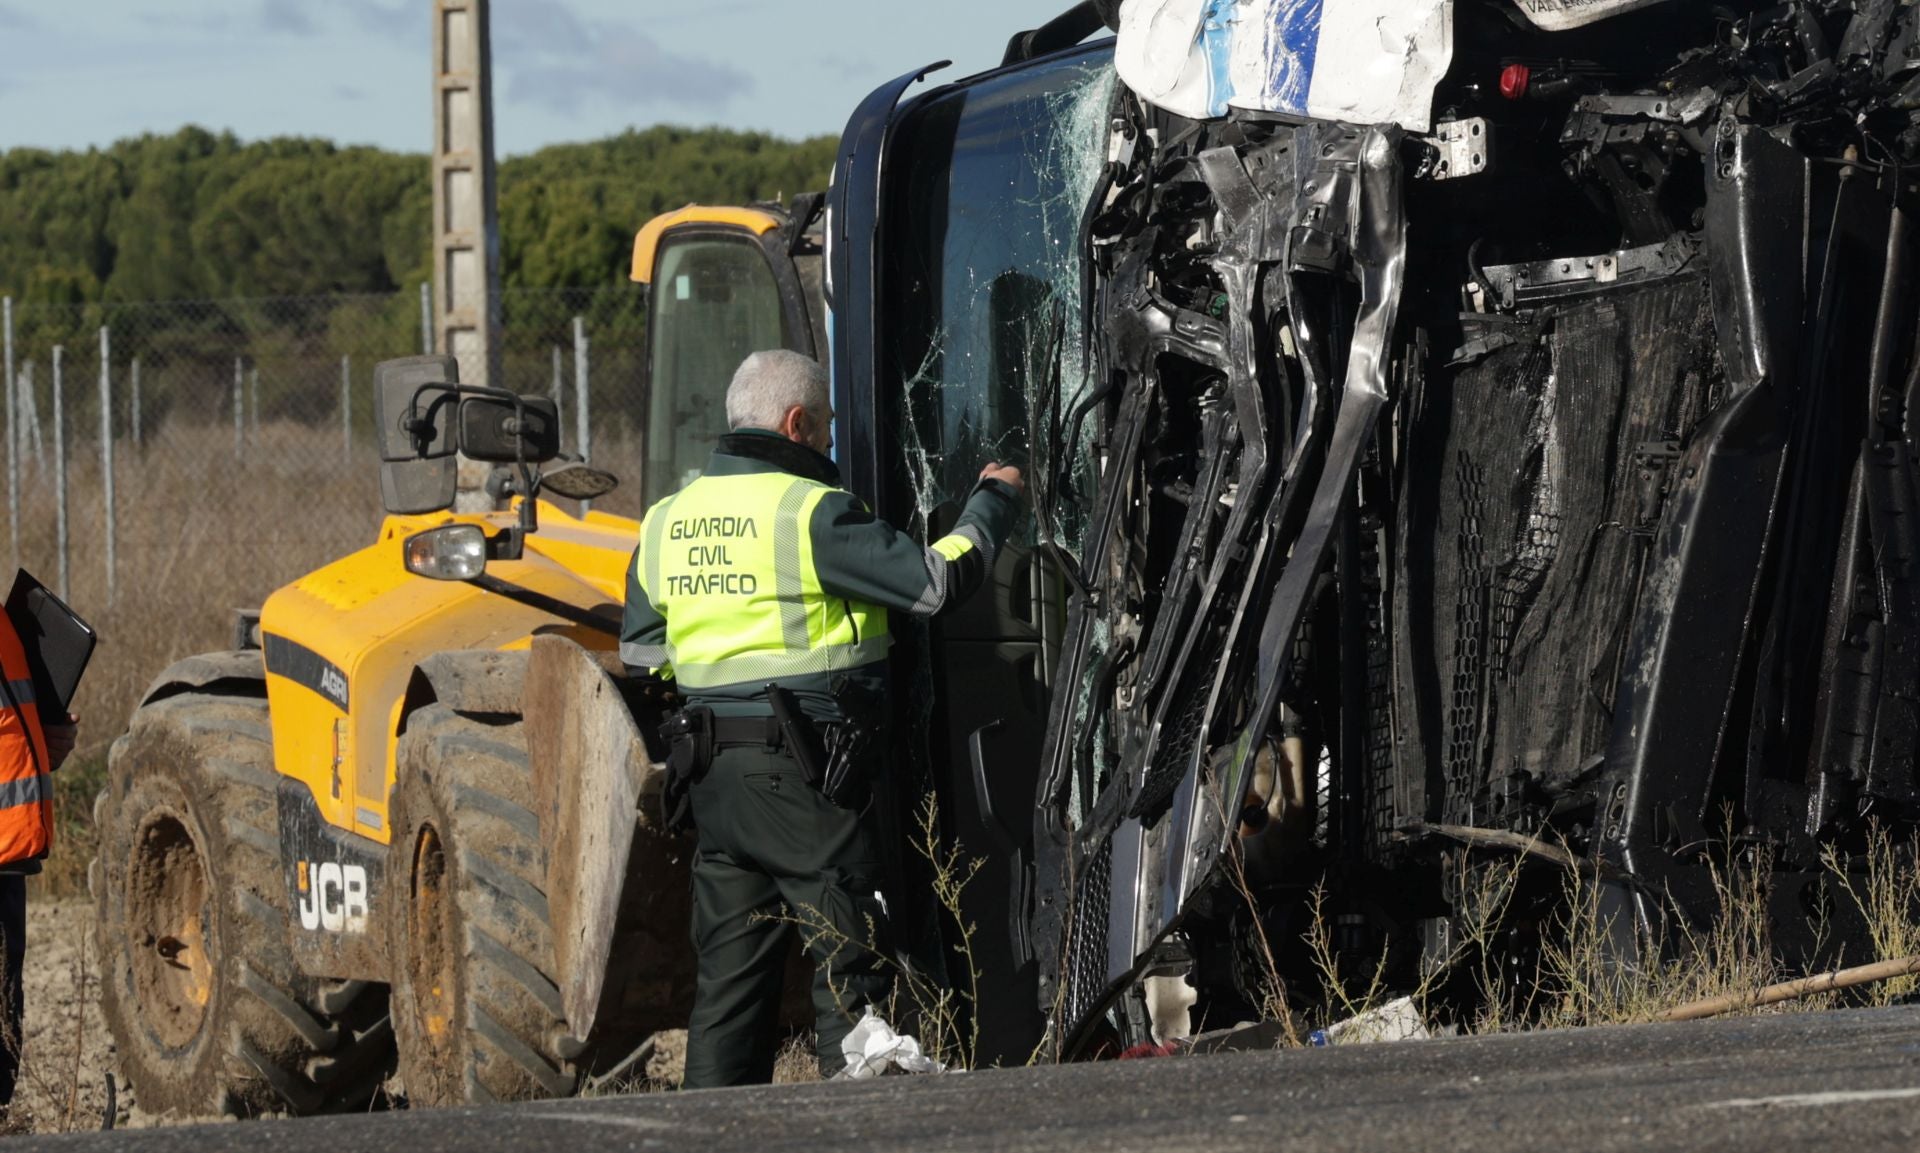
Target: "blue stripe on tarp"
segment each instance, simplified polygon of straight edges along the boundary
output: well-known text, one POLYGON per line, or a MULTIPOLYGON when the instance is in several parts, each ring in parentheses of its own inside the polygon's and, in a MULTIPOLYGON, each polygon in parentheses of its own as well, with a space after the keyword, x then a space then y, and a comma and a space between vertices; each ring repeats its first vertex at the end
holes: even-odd
POLYGON ((1303 114, 1307 112, 1310 88, 1316 64, 1324 0, 1278 0, 1273 16, 1272 37, 1269 41, 1268 63, 1269 67, 1266 107, 1303 114))
POLYGON ((1210 0, 1202 22, 1200 48, 1207 65, 1209 77, 1208 87, 1209 117, 1221 117, 1227 115, 1233 92, 1230 70, 1231 50, 1236 28, 1232 19, 1236 0, 1210 0))

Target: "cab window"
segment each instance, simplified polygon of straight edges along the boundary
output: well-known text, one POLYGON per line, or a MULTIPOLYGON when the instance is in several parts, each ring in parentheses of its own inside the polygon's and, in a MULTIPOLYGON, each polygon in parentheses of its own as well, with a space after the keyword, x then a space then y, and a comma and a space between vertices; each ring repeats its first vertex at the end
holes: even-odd
POLYGON ((752 351, 786 347, 780 290, 765 254, 755 239, 697 233, 664 238, 657 257, 651 292, 649 368, 643 496, 648 502, 672 494, 701 473, 717 438, 726 432, 725 393, 736 367, 752 351))

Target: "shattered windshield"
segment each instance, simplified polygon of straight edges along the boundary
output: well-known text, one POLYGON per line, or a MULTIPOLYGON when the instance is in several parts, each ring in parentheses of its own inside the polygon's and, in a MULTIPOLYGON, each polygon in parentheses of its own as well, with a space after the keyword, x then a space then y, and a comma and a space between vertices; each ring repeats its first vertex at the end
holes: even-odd
POLYGON ((1086 270, 1079 238, 1082 220, 1106 159, 1107 124, 1114 86, 1110 44, 1040 67, 932 95, 903 116, 891 155, 889 265, 885 292, 891 301, 892 366, 904 397, 903 441, 918 514, 924 519, 942 504, 962 497, 984 464, 995 460, 1062 478, 1063 495, 1055 503, 1059 543, 1076 550, 1092 482, 1088 431, 1068 427, 1075 406, 1087 391, 1090 366, 1083 354, 1086 270))

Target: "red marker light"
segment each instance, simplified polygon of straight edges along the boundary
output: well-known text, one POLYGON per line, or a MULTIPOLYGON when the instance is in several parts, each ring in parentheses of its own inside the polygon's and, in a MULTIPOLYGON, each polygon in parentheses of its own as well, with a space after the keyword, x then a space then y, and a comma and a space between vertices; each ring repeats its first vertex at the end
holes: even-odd
POLYGON ((1531 71, 1529 67, 1523 64, 1516 63, 1507 65, 1502 69, 1499 79, 1499 91, 1505 99, 1517 101, 1525 97, 1529 87, 1531 71))

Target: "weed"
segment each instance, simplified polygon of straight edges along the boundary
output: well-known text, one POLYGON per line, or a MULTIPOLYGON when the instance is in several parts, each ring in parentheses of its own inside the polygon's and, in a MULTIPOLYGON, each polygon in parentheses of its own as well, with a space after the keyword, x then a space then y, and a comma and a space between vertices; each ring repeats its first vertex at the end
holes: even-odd
MULTIPOLYGON (((955 988, 885 950, 879 943, 880 927, 869 918, 864 939, 855 940, 811 905, 762 916, 766 919, 795 926, 809 955, 826 956, 829 975, 833 959, 845 953, 869 952, 894 977, 893 989, 886 1004, 875 1009, 890 1023, 915 1036, 928 1056, 951 1069, 973 1068, 978 1052, 979 968, 972 949, 977 925, 965 918, 961 897, 984 863, 984 859, 966 857, 959 843, 943 844, 938 831, 937 800, 929 794, 916 813, 917 834, 911 845, 932 869, 932 891, 941 910, 956 929, 951 949, 965 970, 964 988, 955 988)), ((851 999, 828 978, 842 1004, 851 999)))
MULTIPOLYGON (((1915 866, 1920 857, 1920 831, 1915 832, 1906 843, 1899 843, 1877 822, 1869 832, 1864 860, 1864 875, 1858 877, 1834 848, 1823 851, 1823 864, 1857 907, 1864 920, 1878 961, 1888 961, 1920 954, 1920 872, 1915 866)), ((1883 1006, 1903 1001, 1920 989, 1920 976, 1907 975, 1876 983, 1864 995, 1871 1004, 1883 1006)))

